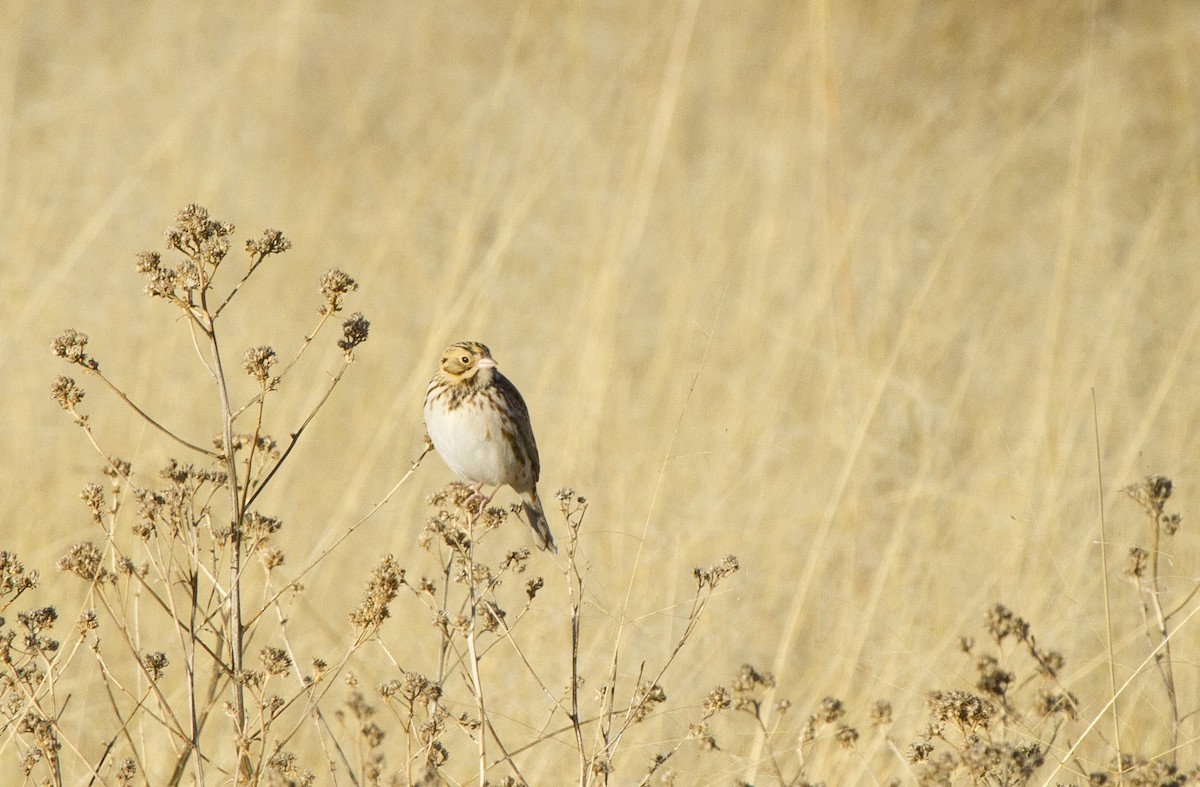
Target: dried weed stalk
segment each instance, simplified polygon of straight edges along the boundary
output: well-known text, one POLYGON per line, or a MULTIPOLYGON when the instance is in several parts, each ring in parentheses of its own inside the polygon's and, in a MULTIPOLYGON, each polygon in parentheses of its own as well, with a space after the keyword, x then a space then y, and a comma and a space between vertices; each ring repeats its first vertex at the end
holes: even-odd
MULTIPOLYGON (((67 648, 50 635, 57 616, 53 606, 20 615, 21 642, 8 630, 1 690, 8 735, 0 748, 20 746, 27 779, 40 767, 46 784, 74 783, 62 765, 69 752, 72 773, 82 773, 94 783, 127 783, 136 778, 158 784, 198 783, 312 783, 313 779, 284 748, 300 726, 310 722, 331 670, 318 661, 308 673, 297 664, 287 634, 285 605, 300 589, 298 578, 280 579, 285 561, 280 520, 254 507, 354 360, 356 347, 367 339, 369 324, 360 313, 345 320, 337 343, 344 355, 318 402, 280 445, 264 429, 269 404, 290 379, 289 372, 358 285, 344 272, 331 271, 320 278, 318 320, 285 363, 272 346, 251 346, 235 362, 224 339, 226 312, 261 265, 292 247, 281 232, 272 229, 245 243, 246 262, 239 272, 228 258, 234 225, 213 219, 204 208, 193 204, 180 211, 166 233, 167 255, 149 250, 138 255, 136 269, 146 278, 145 294, 178 310, 206 373, 214 436, 208 440, 189 435, 137 403, 105 371, 82 332, 69 328, 52 341, 52 353, 105 387, 182 452, 151 477, 102 449, 81 406, 86 391, 71 377, 59 376, 50 391, 104 459, 105 485, 89 482, 80 494, 95 529, 94 537, 71 546, 56 567, 86 583, 86 603, 67 648), (92 655, 94 683, 107 703, 108 719, 90 718, 85 728, 106 738, 100 750, 78 746, 59 725, 72 694, 59 687, 65 674, 88 652, 92 655), (238 402, 233 376, 239 369, 250 378, 250 393, 238 402), (264 589, 252 602, 248 595, 254 586, 264 589), (278 626, 264 625, 273 612, 278 626)), ((8 604, 38 580, 11 556, 1 553, 0 586, 8 604)), ((359 631, 335 665, 338 669, 365 638, 359 631)))

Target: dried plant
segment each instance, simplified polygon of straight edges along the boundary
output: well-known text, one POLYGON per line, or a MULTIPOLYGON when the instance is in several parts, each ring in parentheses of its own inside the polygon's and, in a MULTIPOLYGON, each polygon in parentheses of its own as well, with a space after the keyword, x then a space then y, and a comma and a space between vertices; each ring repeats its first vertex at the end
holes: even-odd
POLYGON ((1163 684, 1170 708, 1171 738, 1170 762, 1175 763, 1180 740, 1181 713, 1175 675, 1172 641, 1173 621, 1192 602, 1200 588, 1200 582, 1193 582, 1190 590, 1173 598, 1169 595, 1161 571, 1165 539, 1174 537, 1181 527, 1182 520, 1179 514, 1166 512, 1166 505, 1174 487, 1171 479, 1161 475, 1150 475, 1124 489, 1125 493, 1141 507, 1148 519, 1150 548, 1130 547, 1126 575, 1136 583, 1141 600, 1141 609, 1147 640, 1153 654, 1154 664, 1163 684))
MULTIPOLYGON (((258 343, 231 357, 223 329, 258 270, 292 245, 274 229, 245 243, 246 265, 231 271, 234 227, 193 204, 178 213, 166 233, 167 254, 146 251, 136 259, 148 296, 176 308, 204 372, 212 437, 193 436, 132 398, 108 372, 86 334, 69 328, 52 341, 51 351, 84 379, 96 380, 180 453, 154 472, 144 471, 101 447, 81 384, 64 375, 53 382, 50 393, 102 458, 103 481, 86 483, 80 494, 93 534, 74 543, 57 562, 58 571, 77 580, 83 608, 66 636, 56 606, 34 606, 0 622, 0 714, 26 779, 58 785, 82 780, 101 783, 313 785, 343 773, 355 785, 460 783, 461 767, 451 754, 468 742, 478 784, 528 785, 520 764, 557 739, 575 745, 581 785, 606 784, 622 759, 628 732, 660 713, 668 702, 669 674, 721 583, 739 569, 735 557, 694 572, 695 591, 684 629, 663 661, 628 681, 617 673, 617 653, 599 680, 599 711, 585 715, 579 692, 587 680, 580 657, 586 575, 579 557, 587 500, 566 489, 558 497, 568 532, 566 564, 557 567, 570 591, 570 674, 548 674, 530 656, 538 645, 522 624, 545 588, 526 547, 497 552, 494 537, 515 511, 487 506, 476 488, 452 483, 429 498, 432 513, 418 537, 417 569, 384 554, 366 577, 361 602, 346 614, 345 638, 321 658, 299 659, 293 642, 303 582, 412 475, 427 448, 389 494, 302 566, 288 562, 289 527, 258 504, 342 379, 370 330, 361 313, 345 319, 336 342, 344 355, 310 409, 280 442, 267 431, 268 417, 296 383, 297 363, 359 287, 352 277, 335 269, 320 277, 315 323, 288 354, 258 343), (500 681, 523 672, 550 711, 522 740, 500 722, 491 702, 500 681), (101 745, 63 733, 73 684, 89 679, 106 708, 85 726, 101 745), (398 653, 387 625, 397 603, 417 604, 431 620, 425 633, 406 631, 398 653), (395 673, 372 690, 360 684, 353 660, 368 647, 390 658, 395 673), (408 665, 431 656, 432 670, 419 671, 408 665)), ((0 615, 39 584, 39 576, 8 552, 0 552, 0 615)), ((706 721, 730 705, 728 696, 715 691, 706 702, 690 738, 711 741, 706 721)), ((649 763, 645 784, 685 742, 679 741, 649 763)))
MULTIPOLYGON (((105 371, 83 332, 68 328, 51 343, 52 352, 88 378, 97 380, 183 453, 150 477, 102 449, 81 406, 86 392, 74 379, 60 375, 50 392, 103 458, 108 484, 88 483, 81 493, 96 535, 69 548, 56 567, 86 583, 86 604, 72 648, 62 650, 49 634, 56 618, 52 607, 20 618, 28 633, 17 660, 37 668, 5 693, 25 719, 15 735, 28 745, 27 774, 41 762, 52 784, 64 782, 59 761, 64 740, 56 723, 66 703, 54 685, 81 653, 90 652, 112 716, 111 734, 99 757, 76 748, 71 754, 93 779, 129 782, 138 772, 154 783, 177 784, 189 773, 196 784, 212 781, 307 783, 293 758, 282 748, 324 690, 321 671, 300 675, 282 621, 268 634, 269 612, 286 621, 284 605, 299 589, 297 578, 278 580, 285 562, 282 521, 253 507, 355 359, 354 350, 368 337, 368 322, 358 313, 344 322, 339 344, 344 356, 320 399, 281 447, 265 430, 268 405, 291 379, 289 372, 358 285, 345 273, 330 270, 319 282, 318 320, 281 369, 281 355, 269 345, 251 347, 241 355, 241 369, 250 377, 252 393, 236 402, 223 318, 261 265, 292 247, 277 229, 245 242, 246 263, 240 272, 231 270, 232 224, 212 219, 204 208, 193 204, 180 211, 166 233, 167 256, 150 250, 137 256, 136 268, 146 279, 145 293, 178 309, 211 385, 212 440, 188 436, 136 402, 105 371), (246 594, 251 583, 266 588, 260 600, 248 607, 246 594), (154 617, 167 622, 168 628, 152 625, 154 617)), ((0 567, 13 599, 31 582, 16 563, 0 567)), ((347 654, 361 643, 356 635, 347 646, 347 654)))

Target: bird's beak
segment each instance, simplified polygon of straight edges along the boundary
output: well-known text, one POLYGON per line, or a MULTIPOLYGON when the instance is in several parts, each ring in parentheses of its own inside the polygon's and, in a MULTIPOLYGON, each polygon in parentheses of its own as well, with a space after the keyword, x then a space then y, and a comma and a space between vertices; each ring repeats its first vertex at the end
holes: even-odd
POLYGON ((490 357, 482 357, 477 363, 478 368, 495 368, 497 365, 496 361, 490 357))

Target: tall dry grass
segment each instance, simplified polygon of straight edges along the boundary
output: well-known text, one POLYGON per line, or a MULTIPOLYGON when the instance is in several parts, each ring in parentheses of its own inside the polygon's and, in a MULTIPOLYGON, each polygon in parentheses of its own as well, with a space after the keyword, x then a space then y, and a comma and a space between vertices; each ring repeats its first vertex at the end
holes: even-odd
MULTIPOLYGON (((982 616, 1001 602, 1066 660, 1059 679, 1079 700, 1079 740, 1055 739, 1040 778, 1073 749, 1058 781, 1110 765, 1116 749, 1169 759, 1172 713, 1139 589, 1121 576, 1131 546, 1150 547, 1145 516, 1119 490, 1152 472, 1171 476, 1182 529, 1165 544, 1157 581, 1172 598, 1186 598, 1199 563, 1189 504, 1196 476, 1197 246, 1198 12, 1190 3, 854 4, 539 4, 246 8, 59 8, 10 2, 0 15, 0 238, 2 451, 5 547, 44 572, 30 606, 75 587, 48 569, 90 526, 75 493, 98 472, 94 454, 45 394, 57 370, 45 349, 62 328, 79 327, 132 398, 192 435, 209 433, 194 381, 200 368, 168 309, 133 308, 140 282, 132 262, 177 207, 196 200, 244 228, 282 226, 297 245, 284 264, 264 269, 243 297, 276 304, 271 321, 232 323, 229 346, 280 345, 313 315, 308 285, 331 266, 354 270, 373 339, 260 505, 289 524, 291 560, 302 566, 389 491, 421 449, 420 396, 437 350, 457 338, 484 339, 530 402, 549 489, 570 485, 588 496, 589 616, 621 623, 630 652, 664 657, 686 624, 693 568, 736 553, 743 569, 716 594, 668 693, 674 709, 646 721, 644 743, 613 777, 636 782, 655 752, 683 739, 712 687, 738 677, 773 725, 777 700, 791 700, 781 737, 759 737, 752 722, 712 730, 727 759, 689 743, 669 762, 681 784, 770 778, 769 752, 791 744, 826 696, 839 698, 862 737, 853 751, 808 758, 809 780, 915 779, 917 771, 867 732, 875 700, 891 702, 889 737, 902 751, 928 721, 928 692, 972 689, 979 653, 962 654, 959 635, 987 642, 982 616), (1096 497, 1102 483, 1109 567, 1108 633, 1096 497), (775 675, 774 689, 738 673, 743 662, 775 675)), ((296 603, 310 626, 298 647, 315 655, 339 639, 375 557, 414 554, 428 496, 450 477, 434 459, 328 562, 330 573, 296 603)), ((96 389, 88 400, 98 441, 142 469, 162 467, 173 450, 96 389)), ((526 626, 550 643, 538 668, 567 673, 569 586, 553 581, 526 626)), ((270 428, 280 435, 311 410, 323 387, 284 400, 270 428)), ((391 647, 428 622, 423 611, 397 609, 380 634, 391 647)), ((1192 654, 1174 648, 1180 716, 1197 693, 1192 654)), ((582 641, 584 669, 603 672, 611 641, 582 641)), ((529 782, 552 783, 562 761, 530 754, 529 782)), ((357 671, 365 688, 387 681, 390 666, 381 656, 357 671)), ((1191 716, 1178 727, 1181 764, 1198 735, 1191 716)), ((338 363, 334 347, 310 353, 313 376, 338 363)), ((1005 637, 1012 670, 1028 652, 1005 637)))

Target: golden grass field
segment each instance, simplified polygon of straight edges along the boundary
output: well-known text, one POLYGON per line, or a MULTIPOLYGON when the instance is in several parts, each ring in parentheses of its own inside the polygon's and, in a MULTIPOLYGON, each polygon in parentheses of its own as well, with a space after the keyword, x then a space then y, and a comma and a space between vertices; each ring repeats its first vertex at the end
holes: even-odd
MULTIPOLYGON (((134 254, 158 248, 175 211, 193 201, 238 227, 234 246, 278 226, 296 245, 251 282, 226 341, 234 358, 253 343, 293 349, 314 322, 318 274, 340 266, 362 284, 348 306, 370 318, 372 337, 260 506, 286 522, 278 542, 298 567, 385 496, 422 449, 421 395, 442 347, 458 339, 484 340, 529 403, 542 457, 542 497, 569 486, 590 501, 580 543, 589 588, 582 661, 598 687, 622 620, 622 681, 665 659, 685 620, 693 569, 734 553, 740 561, 662 684, 670 701, 616 764, 614 784, 637 783, 661 742, 679 740, 707 691, 747 663, 772 672, 801 720, 828 694, 842 699, 863 738, 852 753, 827 744, 804 777, 833 785, 915 780, 902 755, 927 721, 926 693, 975 684, 974 659, 957 651, 960 634, 982 639, 982 615, 997 601, 1018 612, 1067 661, 1061 679, 1080 699, 1080 719, 1054 742, 1040 780, 1079 738, 1084 739, 1055 781, 1086 784, 1078 762, 1102 770, 1115 754, 1098 499, 1105 503, 1114 664, 1122 750, 1156 758, 1170 749, 1164 686, 1151 666, 1137 588, 1121 574, 1129 547, 1146 542, 1146 518, 1120 489, 1152 472, 1172 477, 1184 528, 1164 546, 1164 587, 1182 599, 1200 571, 1193 505, 1200 471, 1200 275, 1200 6, 1187 2, 776 2, 124 4, 43 4, 14 0, 0 13, 0 375, 2 544, 44 575, 38 598, 56 598, 65 633, 84 602, 81 584, 53 570, 70 543, 96 536, 77 491, 99 477, 100 457, 47 394, 63 366, 47 349, 63 328, 83 330, 107 374, 144 408, 198 441, 216 432, 211 388, 176 311, 143 296, 134 254), (885 697, 896 714, 886 739, 866 721, 871 702, 885 697)), ((380 511, 309 577, 295 611, 300 649, 314 656, 345 631, 371 565, 387 551, 420 574, 417 540, 428 496, 451 477, 431 455, 380 511)), ((175 450, 105 389, 80 378, 96 439, 150 477, 175 450)), ((536 664, 556 686, 567 680, 568 615, 561 561, 538 552, 531 569, 547 578, 544 601, 524 623, 536 664)), ((713 729, 722 753, 687 747, 671 763, 678 784, 734 784, 751 770, 752 728, 729 721, 713 729)), ((269 430, 283 440, 320 396, 341 355, 330 341, 310 352, 267 416, 269 430)), ((428 614, 399 600, 380 637, 403 665, 421 669, 428 614)), ((1184 623, 1174 642, 1181 711, 1200 708, 1198 623, 1184 623)), ((573 777, 566 743, 523 755, 530 784, 568 783, 573 777)), ((543 697, 498 673, 493 712, 536 719, 543 697)), ((393 667, 369 646, 351 667, 370 687, 393 667)), ((1195 764, 1200 723, 1194 715, 1181 726, 1180 764, 1195 764)), ((6 731, 0 780, 19 779, 16 745, 6 731)), ((523 524, 511 522, 496 539, 511 548, 532 544, 523 524)), ((87 725, 82 698, 63 725, 87 725)), ((474 779, 466 750, 453 779, 474 779)))

